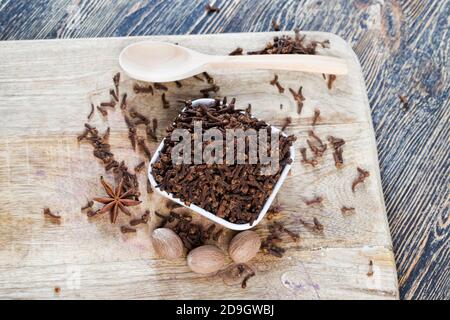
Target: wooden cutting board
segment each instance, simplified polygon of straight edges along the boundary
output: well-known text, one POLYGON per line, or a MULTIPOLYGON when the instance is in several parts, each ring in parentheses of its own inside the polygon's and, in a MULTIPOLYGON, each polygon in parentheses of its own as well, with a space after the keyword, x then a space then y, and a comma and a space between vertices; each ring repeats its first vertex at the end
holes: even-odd
MULTIPOLYGON (((0 43, 0 250, 0 298, 117 298, 160 299, 183 298, 206 299, 327 299, 398 298, 397 275, 381 186, 376 147, 365 85, 357 58, 347 43, 332 34, 307 32, 307 39, 331 40, 331 49, 321 49, 319 53, 347 59, 350 75, 338 77, 332 89, 328 89, 322 75, 293 72, 278 72, 280 83, 287 89, 282 95, 269 83, 275 72, 263 71, 244 72, 220 70, 211 73, 220 87, 219 95, 237 98, 238 106, 246 107, 250 102, 255 116, 279 127, 289 115, 293 121, 286 131, 297 136, 296 149, 305 146, 315 107, 320 109, 321 117, 314 130, 323 139, 330 135, 345 139, 343 168, 337 171, 329 148, 316 168, 302 164, 298 153, 292 171, 281 190, 277 200, 283 209, 281 220, 292 230, 300 233, 301 241, 295 243, 286 238, 283 246, 288 250, 282 259, 260 254, 250 263, 257 275, 250 279, 246 289, 242 289, 237 281, 225 281, 223 275, 203 276, 189 272, 184 259, 173 262, 158 259, 153 252, 148 234, 160 221, 153 215, 154 209, 167 214, 164 200, 155 194, 145 194, 146 178, 144 174, 139 175, 143 204, 132 212, 138 217, 146 208, 152 211, 150 225, 138 227, 137 234, 123 235, 119 227, 129 221, 121 216, 115 226, 109 223, 107 216, 90 219, 79 208, 93 197, 103 195, 99 180, 100 175, 112 179, 93 156, 91 145, 76 142, 90 109, 90 104, 108 100, 113 76, 119 70, 117 58, 122 48, 135 41, 153 39, 174 42, 209 54, 227 54, 240 45, 247 51, 261 49, 276 33, 253 33, 213 35, 5 42, 0 43), (303 85, 304 107, 300 116, 288 88, 297 89, 303 85), (357 165, 370 171, 370 177, 352 193, 351 186, 357 175, 357 165), (62 216, 59 225, 43 216, 42 209, 47 206, 62 216), (323 233, 311 232, 299 219, 311 224, 315 216, 324 227, 323 233), (310 207, 303 201, 321 195, 324 199, 322 206, 310 207), (341 206, 355 207, 355 214, 342 215, 341 206)), ((163 110, 159 91, 153 96, 132 94, 133 81, 122 75, 121 92, 129 92, 131 105, 146 115, 159 120, 158 137, 163 138, 164 129, 181 109, 175 100, 200 98, 199 90, 209 85, 196 79, 183 80, 181 89, 170 83, 166 95, 172 107, 163 110)), ((102 132, 109 126, 111 130, 110 142, 116 159, 124 160, 132 169, 144 156, 132 150, 121 111, 116 107, 105 120, 97 111, 90 122, 102 132)), ((264 221, 255 230, 263 236, 267 234, 268 221, 264 221)))

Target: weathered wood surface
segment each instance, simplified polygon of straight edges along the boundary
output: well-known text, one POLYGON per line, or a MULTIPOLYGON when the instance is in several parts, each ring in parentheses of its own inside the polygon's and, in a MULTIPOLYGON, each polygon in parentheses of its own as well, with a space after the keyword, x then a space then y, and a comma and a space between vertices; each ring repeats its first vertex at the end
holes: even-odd
POLYGON ((168 34, 269 31, 272 18, 277 18, 284 30, 292 30, 295 26, 305 30, 327 31, 340 35, 352 45, 361 63, 367 86, 380 159, 382 181, 399 276, 400 294, 403 299, 448 299, 450 294, 448 189, 449 179, 448 153, 449 117, 448 57, 449 1, 380 1, 376 0, 340 1, 286 1, 280 0, 246 1, 213 1, 223 10, 218 14, 206 15, 202 7, 206 1, 98 1, 23 1, 1 0, 0 5, 0 39, 29 39, 168 34), (409 97, 409 111, 404 112, 398 99, 399 93, 409 97))
MULTIPOLYGON (((307 37, 320 41, 329 39, 332 45, 320 53, 345 58, 349 66, 349 76, 338 77, 331 91, 322 75, 293 72, 277 72, 280 82, 287 88, 298 88, 301 84, 306 98, 301 116, 297 114, 295 101, 287 89, 282 95, 270 83, 274 73, 267 71, 248 72, 217 70, 211 73, 220 87, 219 95, 236 97, 241 107, 251 102, 254 115, 280 127, 288 115, 294 119, 287 131, 298 136, 297 149, 306 145, 314 108, 321 108, 321 117, 314 131, 325 140, 328 135, 344 138, 347 142, 344 148, 345 167, 338 171, 335 167, 331 152, 327 152, 315 169, 300 163, 300 154, 278 197, 287 227, 301 234, 300 243, 287 243, 289 250, 281 261, 261 254, 251 263, 258 272, 245 291, 238 285, 228 286, 217 277, 197 276, 187 270, 184 258, 172 263, 156 258, 149 242, 149 233, 159 222, 155 215, 150 225, 139 228, 136 235, 122 235, 118 227, 128 222, 122 216, 116 225, 111 225, 106 217, 88 219, 79 209, 88 199, 103 194, 98 179, 100 175, 113 179, 93 157, 90 145, 78 143, 76 137, 82 130, 91 102, 96 105, 108 100, 120 50, 130 43, 141 39, 127 38, 18 42, 0 42, 0 51, 4 59, 0 81, 1 103, 0 176, 1 220, 3 231, 0 236, 1 251, 0 296, 10 298, 35 297, 88 298, 255 298, 398 298, 397 275, 381 187, 374 135, 363 77, 356 56, 346 42, 332 34, 312 33, 307 37), (350 186, 357 175, 356 165, 371 171, 371 177, 353 193, 350 186), (62 215, 62 223, 55 225, 42 215, 42 206, 48 206, 62 215), (300 223, 301 219, 311 224, 315 217, 324 225, 324 233, 315 233, 300 223), (320 207, 308 207, 303 201, 321 195, 325 200, 320 207), (342 216, 340 206, 356 207, 356 213, 342 216), (61 286, 62 292, 55 295, 53 286, 61 286), (39 56, 39 63, 32 60, 39 56)), ((181 90, 172 82, 166 95, 172 106, 169 110, 163 108, 159 91, 153 96, 132 93, 133 81, 123 76, 120 90, 129 94, 128 106, 152 118, 157 117, 160 127, 159 138, 180 109, 176 99, 193 99, 201 96, 199 90, 211 85, 194 79, 183 80, 181 90)), ((176 36, 159 38, 212 54, 226 54, 242 42, 249 51, 265 46, 275 33, 248 33, 207 36, 176 36)), ((110 140, 116 159, 123 159, 132 169, 143 157, 132 151, 122 113, 116 109, 105 119, 97 111, 91 123, 102 132, 111 127, 110 140)), ((145 191, 145 175, 140 174, 144 204, 132 210, 137 217, 146 208, 164 210, 163 201, 157 194, 147 195, 145 191)), ((255 229, 262 235, 267 233, 267 220, 255 229)))

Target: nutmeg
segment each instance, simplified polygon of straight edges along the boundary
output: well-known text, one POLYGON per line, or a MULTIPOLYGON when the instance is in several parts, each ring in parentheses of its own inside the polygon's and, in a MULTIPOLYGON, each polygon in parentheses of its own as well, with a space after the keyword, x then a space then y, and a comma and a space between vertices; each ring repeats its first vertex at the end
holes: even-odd
POLYGON ((180 258, 183 254, 184 247, 181 239, 173 230, 166 228, 158 228, 153 231, 151 238, 154 249, 159 256, 166 259, 170 260, 180 258))
POLYGON ((187 259, 187 263, 189 267, 193 272, 202 274, 206 274, 215 272, 221 269, 225 263, 225 255, 222 250, 217 247, 213 245, 204 245, 194 249, 188 254, 187 259))
POLYGON ((231 240, 228 251, 231 258, 237 263, 244 263, 250 260, 255 257, 259 250, 261 245, 261 240, 257 233, 253 231, 248 230, 239 233, 231 240))

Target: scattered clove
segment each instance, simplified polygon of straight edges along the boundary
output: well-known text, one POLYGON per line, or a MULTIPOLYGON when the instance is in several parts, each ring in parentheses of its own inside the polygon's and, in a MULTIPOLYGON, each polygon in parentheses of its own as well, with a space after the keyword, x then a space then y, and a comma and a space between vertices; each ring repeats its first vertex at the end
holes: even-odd
POLYGON ((203 75, 209 84, 213 84, 214 82, 214 80, 207 72, 203 72, 203 75))
POLYGON ((137 149, 136 148, 137 131, 136 126, 126 114, 124 114, 124 119, 129 131, 128 137, 131 143, 133 150, 137 149))
POLYGON ((137 140, 137 142, 141 149, 148 158, 150 160, 151 160, 152 154, 150 150, 146 144, 144 138, 140 137, 137 140))
POLYGON ((243 263, 237 263, 231 265, 227 268, 218 274, 222 277, 223 282, 230 287, 239 283, 244 290, 247 286, 247 281, 255 275, 255 270, 247 264, 243 263))
POLYGON ((331 90, 334 82, 336 79, 336 75, 330 74, 329 76, 328 74, 328 79, 327 86, 329 90, 331 90))
POLYGON ((81 207, 81 209, 82 211, 88 209, 92 208, 94 204, 95 203, 91 200, 89 200, 85 206, 81 207))
POLYGON ((44 207, 43 213, 44 215, 49 217, 53 219, 60 219, 61 217, 61 216, 54 213, 47 207, 45 209, 44 207))
POLYGON ((315 216, 313 219, 313 223, 309 223, 303 220, 304 219, 299 219, 299 222, 308 230, 314 233, 321 234, 323 234, 324 227, 315 216))
POLYGON ((220 87, 214 84, 210 87, 203 89, 200 90, 200 91, 206 99, 207 98, 209 97, 209 93, 212 92, 218 92, 220 89, 220 87))
POLYGON ((166 99, 165 93, 163 93, 161 98, 162 100, 164 110, 165 109, 166 109, 170 108, 170 104, 166 99))
POLYGON ((369 171, 367 171, 359 167, 357 167, 358 175, 358 177, 353 181, 352 186, 352 191, 355 192, 355 189, 358 184, 363 183, 364 183, 365 179, 369 177, 370 175, 369 171))
POLYGON ((272 27, 274 30, 275 31, 280 31, 280 26, 275 19, 272 19, 272 27))
POLYGON ((97 106, 98 111, 102 114, 102 116, 106 117, 108 116, 108 112, 107 111, 104 107, 100 106, 97 106))
POLYGON ((136 173, 140 173, 145 166, 145 161, 140 162, 138 165, 135 166, 134 170, 136 173))
POLYGON ((245 110, 246 113, 250 115, 251 115, 252 111, 252 105, 249 103, 247 108, 245 110))
POLYGON ((314 114, 312 122, 312 126, 315 126, 320 117, 320 111, 319 109, 315 109, 314 112, 314 114))
POLYGON ((300 114, 301 114, 303 107, 303 102, 305 99, 302 92, 303 91, 303 87, 301 85, 298 90, 298 92, 296 92, 291 88, 289 88, 290 93, 292 94, 297 104, 297 113, 300 114))
POLYGON ((345 143, 344 139, 338 138, 329 135, 327 139, 333 148, 333 156, 335 163, 335 165, 337 169, 341 169, 344 163, 343 156, 342 157, 343 152, 343 148, 342 148, 345 143))
POLYGON ((137 175, 133 174, 128 171, 128 167, 126 166, 124 161, 121 161, 121 162, 114 166, 113 172, 115 175, 115 181, 119 181, 123 179, 123 187, 127 190, 132 189, 134 190, 133 195, 136 201, 137 200, 139 199, 140 193, 138 192, 139 188, 139 184, 138 182, 137 175))
POLYGON ((204 82, 204 79, 198 75, 195 75, 192 77, 199 81, 204 82))
POLYGON ((110 89, 110 94, 117 103, 119 100, 119 99, 116 94, 116 91, 114 89, 110 89))
POLYGON ((335 165, 337 169, 341 169, 343 166, 343 158, 342 153, 343 155, 343 150, 341 147, 333 152, 333 156, 335 163, 335 165))
POLYGON ((145 94, 149 93, 152 95, 154 95, 154 91, 152 85, 150 84, 143 86, 138 85, 140 84, 135 83, 133 87, 133 91, 137 94, 145 94))
POLYGON ((283 241, 281 237, 282 233, 286 233, 293 241, 297 242, 300 238, 298 234, 290 230, 285 227, 279 222, 275 222, 269 226, 269 234, 266 239, 262 241, 261 247, 263 252, 274 256, 280 258, 281 258, 286 250, 278 245, 283 241))
POLYGON ((144 214, 140 217, 142 218, 132 219, 130 222, 130 226, 134 227, 140 224, 147 224, 149 220, 150 215, 150 211, 148 210, 146 210, 144 214))
POLYGON ((280 216, 282 211, 282 208, 278 205, 272 205, 269 209, 266 215, 266 219, 270 221, 280 216))
POLYGON ((158 127, 158 120, 155 118, 153 118, 152 121, 152 128, 155 133, 158 127))
POLYGON ((101 102, 100 105, 102 107, 108 107, 115 108, 116 103, 115 101, 112 101, 108 102, 101 102))
POLYGON ((292 118, 290 117, 286 117, 284 121, 284 123, 281 129, 281 131, 285 131, 285 130, 292 122, 292 118))
POLYGON ((153 189, 151 185, 149 180, 147 178, 147 184, 146 186, 147 194, 151 194, 153 193, 153 189))
POLYGON ((205 5, 205 9, 207 13, 207 14, 214 13, 218 13, 220 10, 221 9, 216 6, 210 4, 206 4, 208 5, 205 5))
POLYGON ((137 119, 139 119, 133 124, 137 125, 141 124, 148 125, 150 122, 150 120, 144 115, 140 113, 133 109, 129 111, 129 113, 132 118, 137 119))
POLYGON ((314 226, 315 230, 318 232, 322 232, 324 229, 324 227, 319 221, 316 217, 313 218, 314 226))
POLYGON ((327 147, 327 145, 323 143, 323 141, 315 134, 313 130, 308 131, 308 135, 314 139, 315 143, 314 144, 311 140, 307 139, 307 143, 309 147, 315 156, 316 157, 322 157, 323 153, 326 151, 327 147))
POLYGON ((133 228, 128 226, 122 226, 121 225, 120 230, 123 234, 132 233, 136 233, 136 229, 133 228))
POLYGON ((99 135, 98 130, 87 123, 85 123, 85 131, 82 135, 78 137, 79 141, 84 140, 88 140, 92 144, 94 148, 94 153, 93 151, 95 157, 101 160, 106 164, 113 160, 113 155, 110 151, 110 146, 107 141, 109 136, 110 129, 108 128, 105 133, 101 138, 99 135))
POLYGON ((317 204, 321 204, 323 202, 323 198, 319 196, 316 197, 310 200, 304 200, 304 203, 308 206, 312 206, 317 204))
POLYGON ((372 277, 374 275, 373 266, 373 262, 371 259, 369 262, 369 269, 367 273, 367 275, 368 277, 372 277))
POLYGON ((247 53, 250 55, 255 54, 310 54, 312 55, 317 53, 317 47, 320 46, 323 48, 328 48, 330 44, 329 39, 321 42, 317 41, 312 41, 308 43, 305 41, 306 37, 300 35, 300 31, 297 29, 294 30, 295 34, 293 39, 291 36, 285 35, 281 36, 274 36, 273 42, 269 42, 264 49, 247 53))
POLYGON ((151 127, 150 124, 147 124, 146 129, 146 133, 149 139, 154 140, 152 141, 157 141, 156 131, 156 127, 155 124, 156 118, 155 118, 151 121, 153 121, 153 125, 151 127))
POLYGON ((228 54, 231 56, 239 55, 243 55, 243 49, 239 47, 237 48, 228 54))
POLYGON ((313 158, 312 159, 308 159, 306 153, 306 148, 300 148, 300 151, 302 158, 301 162, 305 164, 308 164, 314 167, 318 164, 317 160, 313 158))
POLYGON ((114 93, 116 101, 119 101, 118 98, 120 96, 119 92, 120 76, 120 71, 113 76, 113 81, 115 89, 115 91, 114 93))
POLYGON ((127 93, 124 93, 122 96, 121 102, 120 105, 120 109, 122 110, 126 110, 127 108, 127 93))
POLYGON ((88 120, 92 120, 91 119, 94 113, 95 109, 94 104, 91 103, 91 110, 88 116, 87 117, 88 120))
POLYGON ((86 140, 90 132, 89 131, 86 127, 82 134, 78 135, 77 138, 78 142, 83 141, 81 140, 86 140))
POLYGON ((341 212, 344 216, 345 215, 351 214, 355 212, 355 208, 353 207, 348 207, 345 206, 341 207, 341 212))
POLYGON ((200 246, 204 245, 206 241, 212 239, 214 233, 215 225, 213 224, 205 228, 202 224, 193 222, 192 217, 189 213, 185 212, 179 213, 180 212, 171 211, 168 216, 163 216, 156 211, 155 214, 162 219, 160 227, 168 228, 175 232, 181 239, 184 245, 187 249, 189 251, 200 246))
POLYGON ((219 230, 213 234, 212 239, 217 242, 222 234, 223 234, 224 230, 225 229, 221 229, 219 230))
POLYGON ((333 136, 328 136, 327 139, 335 150, 342 147, 345 143, 344 139, 335 137, 333 136))
POLYGON ((399 95, 400 102, 402 103, 402 106, 405 111, 408 110, 408 98, 404 95, 399 95))
POLYGON ((160 90, 167 92, 168 90, 167 86, 164 85, 160 83, 155 82, 154 85, 153 83, 155 89, 160 90))
POLYGON ((181 207, 181 205, 174 201, 168 200, 166 202, 166 207, 169 209, 174 209, 180 207, 181 207))
POLYGON ((241 288, 244 289, 247 287, 247 283, 250 278, 254 276, 255 276, 255 272, 253 272, 251 273, 244 277, 244 278, 241 284, 241 288))
POLYGON ((86 214, 88 214, 86 215, 90 218, 93 217, 97 214, 99 213, 100 209, 95 211, 91 209, 89 209, 86 214))

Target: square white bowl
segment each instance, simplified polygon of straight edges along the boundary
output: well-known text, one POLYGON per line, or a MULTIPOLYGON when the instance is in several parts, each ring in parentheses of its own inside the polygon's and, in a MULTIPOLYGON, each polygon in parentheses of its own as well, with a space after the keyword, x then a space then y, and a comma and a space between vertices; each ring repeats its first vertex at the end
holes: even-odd
MULTIPOLYGON (((219 224, 229 229, 236 230, 246 230, 254 227, 263 219, 280 189, 287 176, 289 171, 291 168, 291 164, 286 164, 282 171, 280 176, 272 192, 266 201, 256 220, 250 225, 250 223, 240 224, 232 223, 211 213, 196 205, 195 204, 187 205, 179 199, 174 197, 171 193, 164 191, 157 187, 157 184, 152 174, 152 166, 160 157, 161 150, 164 146, 164 138, 153 155, 148 168, 148 178, 153 188, 161 195, 181 205, 190 209, 214 222, 219 224)), ((193 107, 203 104, 210 104, 215 103, 215 99, 198 99, 192 102, 193 107)), ((294 163, 295 153, 295 149, 293 144, 290 148, 290 158, 294 163)), ((281 132, 282 136, 286 137, 286 135, 278 129, 272 126, 272 132, 281 132)))

